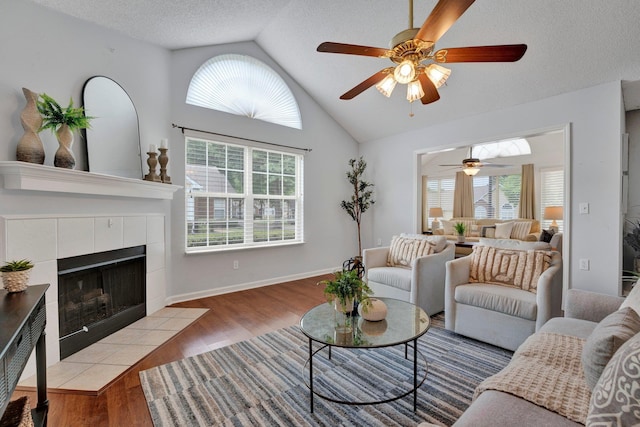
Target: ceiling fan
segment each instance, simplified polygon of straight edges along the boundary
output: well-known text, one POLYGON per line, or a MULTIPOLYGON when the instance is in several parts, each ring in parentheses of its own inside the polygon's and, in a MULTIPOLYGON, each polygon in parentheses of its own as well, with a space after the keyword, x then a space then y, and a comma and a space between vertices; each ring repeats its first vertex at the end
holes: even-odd
POLYGON ((452 71, 438 64, 469 62, 516 62, 523 56, 528 46, 524 44, 465 47, 442 49, 434 52, 435 44, 466 10, 473 4, 475 0, 440 0, 420 28, 413 28, 413 0, 409 0, 409 28, 395 35, 390 42, 390 49, 332 42, 321 43, 317 48, 317 52, 323 52, 376 57, 390 59, 395 65, 381 70, 342 95, 339 99, 348 100, 353 98, 374 85, 384 95, 389 97, 397 83, 407 84, 407 100, 411 102, 420 99, 423 105, 437 101, 440 97, 437 89, 445 83, 452 71))
POLYGON ((510 167, 510 165, 489 163, 483 162, 478 158, 474 158, 472 152, 473 147, 469 147, 469 157, 462 160, 461 165, 456 165, 450 164, 440 165, 438 166, 445 167, 461 167, 463 171, 466 175, 472 176, 476 175, 479 171, 481 167, 494 167, 498 168, 503 167, 510 167))

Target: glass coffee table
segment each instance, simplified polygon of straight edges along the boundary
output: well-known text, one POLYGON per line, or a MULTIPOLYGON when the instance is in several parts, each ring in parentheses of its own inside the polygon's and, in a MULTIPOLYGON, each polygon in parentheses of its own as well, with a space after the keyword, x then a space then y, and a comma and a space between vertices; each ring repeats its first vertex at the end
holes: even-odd
POLYGON ((417 402, 417 391, 426 379, 428 368, 426 359, 418 350, 417 343, 419 338, 426 333, 430 326, 430 318, 421 308, 411 303, 389 298, 376 298, 384 301, 387 307, 387 315, 384 320, 377 322, 369 322, 357 316, 347 317, 335 310, 333 306, 327 303, 316 306, 303 315, 300 321, 300 329, 308 337, 309 343, 308 347, 309 357, 303 368, 303 378, 308 368, 308 382, 305 377, 305 383, 310 391, 310 411, 313 412, 315 395, 332 402, 353 405, 366 405, 386 403, 406 396, 413 393, 413 407, 415 413, 417 402), (323 349, 328 348, 327 356, 330 361, 332 357, 332 347, 352 349, 380 349, 404 344, 404 359, 409 360, 408 347, 412 348, 413 385, 407 390, 401 390, 397 395, 377 397, 372 399, 352 400, 341 398, 338 394, 314 390, 314 359, 323 349), (418 355, 422 360, 425 375, 418 379, 418 355), (314 350, 314 342, 321 345, 314 350), (345 317, 348 323, 345 327, 345 317))

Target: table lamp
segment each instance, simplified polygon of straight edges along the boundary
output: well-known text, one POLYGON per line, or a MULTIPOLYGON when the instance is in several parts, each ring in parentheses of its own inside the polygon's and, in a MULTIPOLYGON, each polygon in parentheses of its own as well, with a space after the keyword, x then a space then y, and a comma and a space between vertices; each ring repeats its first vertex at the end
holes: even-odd
POLYGON ((429 209, 429 217, 430 217, 434 218, 431 226, 432 230, 434 230, 440 228, 440 223, 438 220, 439 217, 443 217, 443 212, 441 207, 434 207, 429 209))
POLYGON ((549 206, 544 208, 544 219, 553 220, 548 230, 553 230, 556 234, 559 230, 556 220, 563 220, 563 206, 549 206))

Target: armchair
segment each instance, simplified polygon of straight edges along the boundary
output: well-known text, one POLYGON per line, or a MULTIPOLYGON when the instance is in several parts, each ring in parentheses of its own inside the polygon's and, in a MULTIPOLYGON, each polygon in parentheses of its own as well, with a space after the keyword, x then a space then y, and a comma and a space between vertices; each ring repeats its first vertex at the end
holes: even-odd
POLYGON ((455 251, 455 243, 447 242, 443 239, 441 244, 445 247, 439 252, 413 258, 407 266, 390 266, 388 262, 391 247, 370 248, 363 251, 363 260, 368 285, 376 296, 394 298, 413 303, 419 306, 430 316, 444 310, 444 292, 445 266, 446 262, 454 259, 455 251))
POLYGON ((535 332, 550 318, 561 316, 562 286, 562 258, 559 252, 553 251, 548 243, 540 242, 517 242, 513 240, 504 241, 499 239, 481 239, 480 243, 475 246, 473 254, 447 263, 445 285, 445 328, 466 336, 514 351, 529 336, 535 332), (505 256, 504 261, 499 261, 496 252, 479 255, 483 245, 503 251, 498 256, 505 256), (486 265, 477 266, 484 261, 495 262, 491 274, 481 274, 480 270, 489 272, 486 265), (495 284, 503 279, 505 283, 495 284))

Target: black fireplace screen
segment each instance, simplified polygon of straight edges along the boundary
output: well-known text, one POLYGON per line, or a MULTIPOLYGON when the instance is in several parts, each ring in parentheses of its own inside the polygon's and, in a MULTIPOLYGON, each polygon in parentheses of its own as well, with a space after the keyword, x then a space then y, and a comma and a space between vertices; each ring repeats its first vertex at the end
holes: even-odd
POLYGON ((58 260, 58 288, 59 322, 61 359, 111 334, 145 315, 145 278, 146 274, 145 259, 145 246, 136 247, 58 260))

